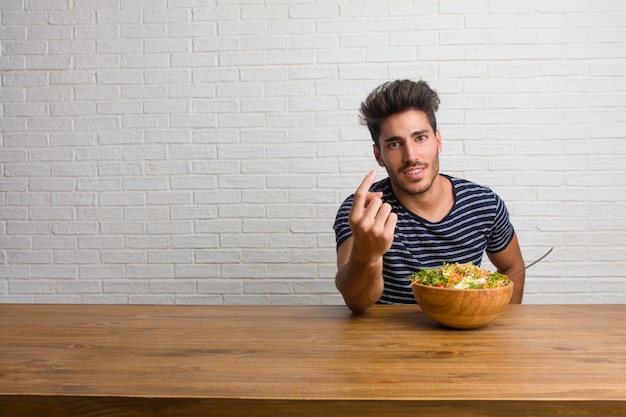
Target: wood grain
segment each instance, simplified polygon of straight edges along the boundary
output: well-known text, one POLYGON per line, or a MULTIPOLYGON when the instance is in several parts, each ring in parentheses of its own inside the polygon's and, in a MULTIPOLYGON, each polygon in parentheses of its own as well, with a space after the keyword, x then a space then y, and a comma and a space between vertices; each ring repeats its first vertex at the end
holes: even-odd
POLYGON ((409 415, 419 411, 434 415, 460 414, 471 416, 496 415, 504 409, 507 415, 625 415, 626 407, 626 305, 510 305, 495 322, 474 330, 452 330, 436 324, 415 306, 375 306, 362 315, 353 315, 345 306, 162 306, 114 305, 0 305, 0 411, 12 416, 69 415, 98 416, 181 415, 329 415, 362 416, 409 415))

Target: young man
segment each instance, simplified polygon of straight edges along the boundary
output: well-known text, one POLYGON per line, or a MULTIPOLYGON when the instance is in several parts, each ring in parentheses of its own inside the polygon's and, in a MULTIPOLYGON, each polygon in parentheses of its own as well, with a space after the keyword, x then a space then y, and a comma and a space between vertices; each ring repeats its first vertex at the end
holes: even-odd
MULTIPOLYGON (((337 244, 337 267, 336 284, 348 307, 355 312, 362 312, 375 303, 387 304, 416 303, 407 276, 420 269, 440 267, 443 263, 470 262, 480 266, 484 251, 500 273, 511 274, 525 267, 516 235, 504 203, 492 190, 468 181, 439 173, 439 154, 442 149, 441 134, 437 128, 435 114, 439 104, 438 95, 423 81, 398 80, 383 84, 374 90, 361 105, 361 119, 368 127, 374 142, 373 149, 377 163, 386 169, 388 178, 374 183, 376 171, 369 172, 354 194, 346 199, 338 211, 334 226, 337 244)), ((525 276, 523 272, 511 278, 515 285, 511 303, 521 303, 525 276)))

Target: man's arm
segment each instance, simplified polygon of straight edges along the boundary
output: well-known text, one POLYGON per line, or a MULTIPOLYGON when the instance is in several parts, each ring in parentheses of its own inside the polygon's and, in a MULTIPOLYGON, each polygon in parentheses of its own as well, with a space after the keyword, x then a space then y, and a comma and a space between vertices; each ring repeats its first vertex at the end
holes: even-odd
MULTIPOLYGON (((486 252, 490 260, 496 268, 498 272, 508 275, 510 275, 520 270, 525 266, 516 234, 514 234, 513 238, 507 247, 502 251, 495 253, 486 252)), ((510 303, 513 304, 520 304, 522 301, 525 279, 525 272, 522 271, 511 277, 511 280, 514 284, 514 288, 510 303)))
POLYGON ((351 256, 353 248, 353 238, 351 237, 340 245, 337 252, 337 261, 338 271, 336 275, 336 285, 343 297, 348 307, 353 311, 357 313, 362 312, 378 301, 383 292, 384 284, 382 276, 382 257, 378 257, 370 262, 363 262, 351 256))
POLYGON ((375 303, 381 296, 384 286, 382 275, 382 257, 390 248, 393 241, 395 227, 397 222, 397 215, 391 212, 391 206, 381 200, 382 194, 369 192, 371 186, 376 175, 375 171, 371 171, 365 178, 355 193, 352 207, 349 216, 349 224, 353 235, 342 243, 337 250, 337 264, 336 285, 347 305, 353 312, 362 312, 375 303))

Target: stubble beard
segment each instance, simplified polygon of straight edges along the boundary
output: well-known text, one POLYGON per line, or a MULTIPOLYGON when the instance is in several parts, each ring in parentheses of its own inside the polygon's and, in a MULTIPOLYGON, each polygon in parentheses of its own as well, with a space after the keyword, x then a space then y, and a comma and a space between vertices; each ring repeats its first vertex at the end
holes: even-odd
POLYGON ((438 155, 430 163, 425 165, 418 162, 414 162, 406 165, 399 170, 399 172, 393 172, 386 166, 385 166, 390 180, 394 188, 404 194, 411 196, 417 196, 422 195, 430 190, 439 174, 439 160, 438 155), (429 172, 430 177, 421 179, 418 183, 411 183, 408 185, 401 180, 402 173, 401 172, 413 166, 422 167, 429 172))

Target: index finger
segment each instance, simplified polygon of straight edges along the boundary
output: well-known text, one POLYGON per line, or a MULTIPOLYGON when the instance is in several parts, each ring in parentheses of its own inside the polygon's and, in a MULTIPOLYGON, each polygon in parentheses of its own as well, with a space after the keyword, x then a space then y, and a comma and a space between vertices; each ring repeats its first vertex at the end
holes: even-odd
POLYGON ((367 198, 370 188, 373 183, 376 176, 376 171, 372 170, 365 177, 355 192, 352 210, 356 207, 360 210, 365 208, 367 203, 367 198))

